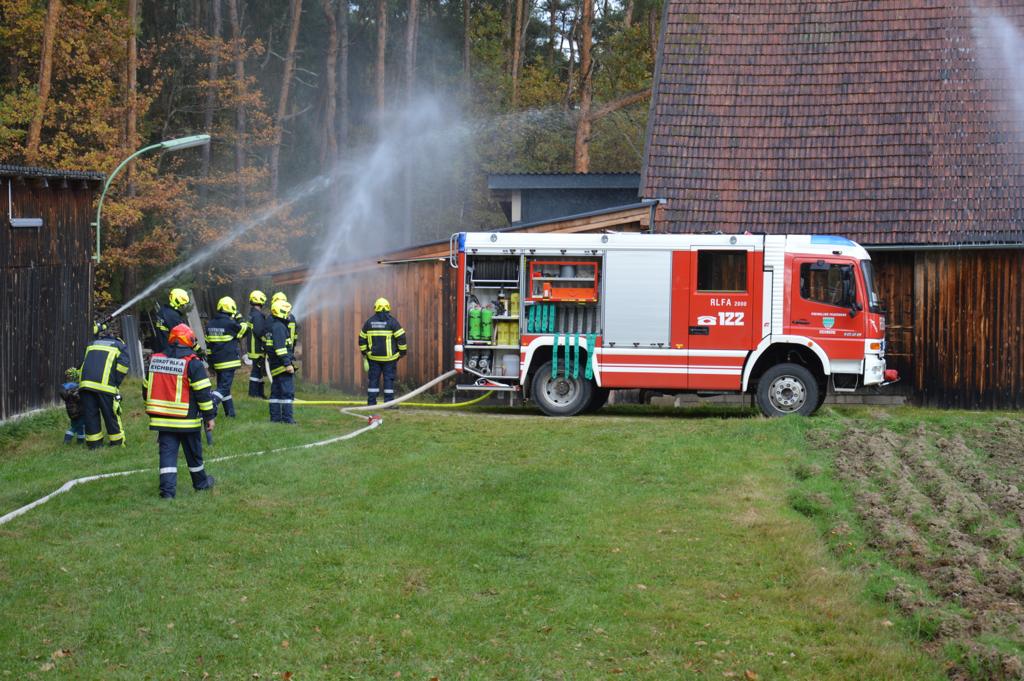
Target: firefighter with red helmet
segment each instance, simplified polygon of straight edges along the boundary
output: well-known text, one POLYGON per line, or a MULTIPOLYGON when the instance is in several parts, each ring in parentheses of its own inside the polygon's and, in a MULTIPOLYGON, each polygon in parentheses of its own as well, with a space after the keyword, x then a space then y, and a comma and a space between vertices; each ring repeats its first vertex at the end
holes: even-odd
POLYGON ((288 301, 279 299, 271 306, 271 318, 265 333, 265 345, 268 357, 272 382, 269 404, 270 420, 276 422, 294 424, 293 410, 294 398, 294 371, 292 349, 289 340, 288 317, 292 308, 288 301))
POLYGON ((167 350, 152 355, 143 388, 146 410, 150 417, 150 429, 158 432, 159 462, 159 493, 162 498, 174 498, 176 494, 178 449, 183 449, 194 489, 203 490, 213 488, 215 478, 205 472, 202 451, 202 429, 213 430, 216 413, 212 400, 210 380, 202 360, 195 354, 196 336, 187 324, 179 324, 170 330, 167 350))
POLYGON ((79 393, 85 426, 85 439, 89 450, 103 446, 103 423, 105 426, 110 446, 124 446, 125 442, 122 424, 119 387, 129 370, 127 348, 124 342, 110 331, 106 324, 98 324, 94 326, 95 339, 87 348, 80 372, 79 393))

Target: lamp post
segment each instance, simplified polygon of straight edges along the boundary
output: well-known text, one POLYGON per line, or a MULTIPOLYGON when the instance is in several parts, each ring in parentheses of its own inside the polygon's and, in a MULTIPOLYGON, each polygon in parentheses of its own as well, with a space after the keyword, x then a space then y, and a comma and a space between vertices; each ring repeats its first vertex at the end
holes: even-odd
POLYGON ((96 262, 100 263, 101 235, 101 215, 105 196, 113 180, 128 163, 139 156, 149 151, 158 150, 172 151, 207 145, 210 141, 210 136, 206 134, 202 134, 168 140, 144 147, 136 151, 121 162, 109 176, 106 181, 98 203, 96 219, 94 225, 96 229, 96 251, 94 258, 96 262))

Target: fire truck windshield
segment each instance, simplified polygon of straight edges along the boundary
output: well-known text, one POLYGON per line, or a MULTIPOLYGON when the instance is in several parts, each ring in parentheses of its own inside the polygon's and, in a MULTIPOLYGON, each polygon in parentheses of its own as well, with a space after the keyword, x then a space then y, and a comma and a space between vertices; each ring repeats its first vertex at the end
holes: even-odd
POLYGON ((868 293, 869 312, 873 313, 881 313, 883 310, 876 291, 872 264, 870 260, 863 260, 860 263, 864 279, 865 287, 868 293))

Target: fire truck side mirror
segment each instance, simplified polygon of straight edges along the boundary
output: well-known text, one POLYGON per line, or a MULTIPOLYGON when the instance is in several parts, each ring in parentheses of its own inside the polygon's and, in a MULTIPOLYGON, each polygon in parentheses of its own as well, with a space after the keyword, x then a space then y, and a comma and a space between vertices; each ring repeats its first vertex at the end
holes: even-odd
POLYGON ((849 317, 854 318, 862 309, 856 298, 856 288, 853 268, 848 266, 842 266, 842 280, 843 306, 849 308, 849 317))

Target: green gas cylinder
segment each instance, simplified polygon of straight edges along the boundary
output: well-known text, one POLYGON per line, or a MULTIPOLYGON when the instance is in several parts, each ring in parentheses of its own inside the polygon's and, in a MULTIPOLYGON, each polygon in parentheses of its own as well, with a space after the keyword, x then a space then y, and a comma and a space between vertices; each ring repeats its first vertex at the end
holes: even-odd
POLYGON ((489 308, 484 308, 481 312, 481 317, 480 334, 479 339, 484 340, 490 340, 493 334, 492 329, 492 319, 495 312, 489 308))
POLYGON ((481 322, 482 312, 479 307, 474 307, 469 310, 469 331, 468 338, 471 340, 477 340, 481 338, 481 322))

